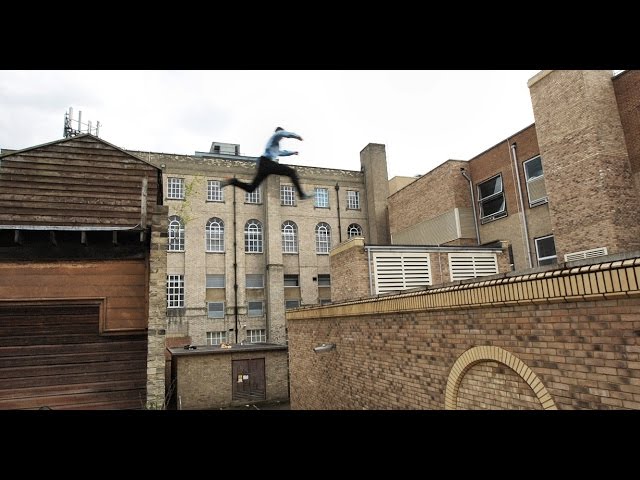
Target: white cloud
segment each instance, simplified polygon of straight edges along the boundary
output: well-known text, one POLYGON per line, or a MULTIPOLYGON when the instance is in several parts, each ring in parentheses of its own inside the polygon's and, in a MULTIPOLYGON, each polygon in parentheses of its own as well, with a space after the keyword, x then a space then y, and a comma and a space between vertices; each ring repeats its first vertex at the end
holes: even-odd
POLYGON ((24 148, 62 138, 64 113, 71 107, 82 112, 82 121, 100 121, 102 138, 122 148, 184 154, 209 150, 212 141, 239 143, 243 155, 259 156, 267 139, 277 125, 303 135, 304 141, 286 140, 283 147, 299 150, 300 156, 282 158, 283 163, 360 170, 359 153, 369 142, 386 144, 389 176, 423 174, 450 158, 468 159, 532 123, 533 117, 527 82, 537 71, 252 71, 3 71, 0 78, 0 148, 24 148))

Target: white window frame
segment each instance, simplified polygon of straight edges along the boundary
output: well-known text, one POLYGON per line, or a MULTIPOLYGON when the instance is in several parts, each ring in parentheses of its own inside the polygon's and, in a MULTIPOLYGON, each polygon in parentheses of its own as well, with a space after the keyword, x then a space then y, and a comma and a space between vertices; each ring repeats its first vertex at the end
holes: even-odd
POLYGON ((288 220, 283 223, 281 228, 282 240, 282 253, 291 254, 298 254, 298 244, 297 225, 292 221, 288 220))
POLYGON ((222 343, 226 343, 227 339, 227 331, 210 331, 206 332, 207 340, 207 345, 219 345, 222 343))
POLYGON ((502 174, 500 173, 493 176, 484 181, 477 184, 478 201, 479 205, 481 223, 486 223, 503 217, 507 215, 506 202, 506 197, 504 193, 504 184, 502 174), (481 186, 495 179, 499 179, 500 185, 500 190, 484 197, 481 196, 481 186), (502 198, 502 209, 487 215, 484 214, 484 204, 493 201, 498 198, 502 198))
POLYGON ((347 209, 350 210, 360 210, 360 198, 359 191, 351 190, 347 190, 347 209))
POLYGON ((315 230, 316 254, 329 254, 331 246, 331 227, 327 223, 321 222, 316 225, 315 230))
POLYGON ((359 224, 353 223, 348 226, 348 231, 347 231, 349 239, 355 237, 361 237, 362 235, 362 228, 359 224))
POLYGON ((261 204, 262 202, 261 187, 259 186, 252 192, 245 192, 245 203, 254 204, 261 204))
POLYGON ((185 244, 185 233, 184 224, 181 218, 177 216, 169 216, 168 235, 168 245, 167 247, 169 252, 184 252, 185 244))
POLYGON ((322 208, 330 208, 329 201, 329 189, 324 187, 315 187, 315 207, 322 208))
POLYGON ((185 197, 185 182, 184 178, 174 177, 168 177, 167 188, 167 198, 170 199, 183 200, 185 197))
POLYGON ((251 329, 247 331, 247 341, 250 343, 266 343, 266 329, 251 329))
POLYGON ((207 318, 224 318, 225 314, 224 303, 223 301, 210 301, 208 302, 207 303, 207 318), (212 312, 211 308, 212 306, 213 305, 218 305, 222 308, 217 309, 212 312))
POLYGON ((221 180, 208 180, 207 189, 207 201, 214 202, 223 202, 224 200, 223 190, 221 186, 221 180))
POLYGON ((281 205, 286 206, 296 206, 296 198, 295 187, 292 185, 280 185, 280 197, 281 205))
POLYGON ((261 222, 255 219, 250 219, 245 225, 245 253, 263 253, 263 228, 261 222))
POLYGON ((535 238, 534 240, 536 251, 536 257, 538 262, 538 266, 549 265, 557 263, 557 252, 555 246, 555 239, 553 233, 552 235, 548 235, 541 237, 535 238), (553 243, 554 251, 556 251, 555 255, 543 257, 540 257, 540 251, 539 242, 545 240, 549 239, 549 238, 553 239, 553 243))
POLYGON ((207 223, 205 229, 205 240, 206 252, 220 253, 224 253, 225 249, 224 242, 224 223, 220 218, 212 217, 207 223))
POLYGON ((167 277, 167 309, 180 308, 184 308, 185 293, 184 284, 184 275, 179 275, 169 274, 167 277))
POLYGON ((536 182, 544 181, 544 169, 542 163, 541 155, 536 155, 536 156, 524 162, 523 163, 523 170, 524 170, 527 187, 527 191, 529 203, 529 207, 534 207, 548 202, 548 195, 535 200, 531 201, 530 184, 536 182), (540 162, 540 168, 541 174, 533 177, 529 176, 528 165, 529 163, 537 160, 541 161, 540 162))

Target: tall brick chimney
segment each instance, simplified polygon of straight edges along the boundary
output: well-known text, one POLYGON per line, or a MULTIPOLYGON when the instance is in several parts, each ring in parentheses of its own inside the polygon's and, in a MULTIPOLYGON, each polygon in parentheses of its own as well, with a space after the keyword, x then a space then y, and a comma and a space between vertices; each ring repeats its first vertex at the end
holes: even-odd
POLYGON ((559 263, 564 261, 564 254, 606 246, 609 254, 640 249, 640 199, 634 186, 623 132, 613 87, 611 71, 541 71, 528 81, 549 202, 549 209, 559 263))
POLYGON ((369 225, 369 243, 377 245, 386 245, 390 244, 388 213, 388 205, 389 187, 386 156, 385 145, 369 143, 360 153, 361 166, 364 172, 366 189, 366 204, 362 206, 367 210, 369 225))

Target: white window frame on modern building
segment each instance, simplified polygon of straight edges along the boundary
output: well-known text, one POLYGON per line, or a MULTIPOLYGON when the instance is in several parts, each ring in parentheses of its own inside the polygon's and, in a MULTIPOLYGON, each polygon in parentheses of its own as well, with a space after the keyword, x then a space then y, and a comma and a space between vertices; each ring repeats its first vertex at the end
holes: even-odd
POLYGON ((361 237, 362 235, 362 227, 355 223, 353 223, 348 226, 347 234, 348 232, 348 237, 349 239, 355 237, 361 237))
POLYGON ((331 246, 331 227, 327 223, 321 222, 316 225, 315 232, 316 254, 329 254, 331 246))
POLYGON ((254 204, 261 204, 262 202, 261 187, 259 186, 252 192, 245 192, 245 203, 254 204))
POLYGON ((283 223, 281 228, 282 236, 282 253, 293 254, 298 254, 298 244, 297 225, 292 221, 288 220, 283 223))
POLYGON ((245 225, 245 253, 263 253, 263 230, 261 222, 255 219, 250 219, 245 225))
POLYGON ((207 340, 207 345, 219 345, 222 343, 226 343, 227 339, 227 331, 212 331, 206 332, 207 340))
POLYGON ((246 289, 264 289, 264 274, 246 274, 246 289))
POLYGON ((504 186, 501 173, 477 184, 478 200, 480 211, 481 223, 486 223, 503 217, 507 215, 506 204, 506 199, 504 193, 504 186), (502 204, 499 210, 485 215, 485 205, 502 198, 502 204), (494 187, 494 192, 484 196, 482 194, 482 186, 496 180, 496 184, 494 187), (499 191, 495 188, 499 186, 499 191))
POLYGON ((295 206, 296 204, 295 188, 291 185, 280 185, 280 197, 281 205, 286 206, 295 206))
POLYGON ((225 314, 224 306, 224 302, 207 302, 207 318, 224 318, 225 314))
POLYGON ((207 252, 224 253, 225 249, 224 244, 224 223, 220 218, 213 217, 208 220, 205 230, 205 238, 206 250, 207 252))
POLYGON ((169 252, 184 252, 185 240, 185 233, 184 224, 181 218, 175 215, 169 217, 168 232, 168 243, 167 247, 169 252))
POLYGON ((549 265, 557 263, 557 255, 555 245, 555 240, 554 235, 546 235, 548 236, 539 237, 534 239, 535 246, 536 250, 536 256, 538 260, 538 266, 549 265), (553 247, 554 255, 549 255, 541 257, 540 252, 543 246, 541 245, 542 241, 547 241, 551 239, 553 243, 553 247))
POLYGON ((329 192, 328 188, 320 187, 315 187, 315 207, 320 208, 329 208, 329 192))
POLYGON ((499 273, 497 258, 496 253, 474 252, 457 252, 448 254, 448 258, 450 277, 450 281, 455 281, 492 275, 499 273))
POLYGON ((184 308, 185 291, 184 290, 184 275, 179 275, 169 274, 167 277, 167 309, 180 308, 184 308))
POLYGON ((221 186, 221 180, 208 180, 207 187, 207 201, 214 202, 224 202, 223 190, 221 186))
POLYGON ((544 174, 541 156, 538 155, 522 163, 525 174, 529 204, 530 207, 534 207, 548 202, 548 195, 541 196, 532 199, 532 191, 535 189, 539 190, 542 189, 546 195, 546 189, 544 185, 544 174), (538 161, 539 163, 539 169, 538 166, 538 161))
POLYGON ((225 274, 206 274, 206 289, 215 288, 225 288, 225 274))
POLYGON ((347 190, 347 209, 350 210, 360 210, 360 200, 359 191, 349 190, 347 190))
POLYGON ((247 315, 250 317, 260 317, 264 315, 264 302, 261 300, 252 300, 247 302, 247 315), (258 304, 260 308, 258 310, 258 304))
POLYGON ((185 198, 184 194, 185 190, 184 185, 184 178, 174 177, 168 177, 167 186, 167 198, 170 199, 182 200, 185 198))
POLYGON ((331 283, 330 274, 318 274, 317 277, 317 285, 320 287, 330 287, 331 283))
POLYGON ((247 341, 250 343, 266 343, 266 329, 251 329, 247 331, 247 341))

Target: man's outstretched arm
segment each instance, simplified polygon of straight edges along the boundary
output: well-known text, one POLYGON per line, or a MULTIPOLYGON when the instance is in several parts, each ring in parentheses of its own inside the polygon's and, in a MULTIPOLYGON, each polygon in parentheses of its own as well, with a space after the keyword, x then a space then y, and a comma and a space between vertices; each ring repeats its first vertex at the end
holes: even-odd
POLYGON ((276 132, 275 136, 277 139, 284 138, 293 138, 302 141, 303 139, 301 136, 295 133, 283 130, 279 130, 281 131, 276 132))
POLYGON ((283 156, 298 155, 298 152, 296 151, 292 151, 283 150, 279 151, 279 156, 283 156))

